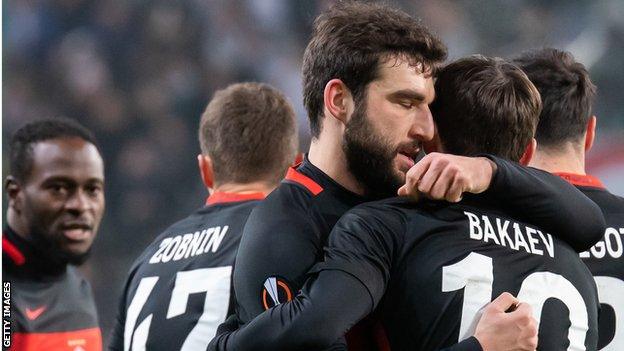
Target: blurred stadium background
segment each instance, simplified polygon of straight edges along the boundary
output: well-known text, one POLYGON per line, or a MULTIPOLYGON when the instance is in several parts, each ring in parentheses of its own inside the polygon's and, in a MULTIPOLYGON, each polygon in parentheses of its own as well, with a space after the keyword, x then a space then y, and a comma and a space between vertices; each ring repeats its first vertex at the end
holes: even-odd
MULTIPOLYGON (((199 151, 196 134, 200 114, 214 91, 233 82, 250 80, 267 82, 285 91, 296 108, 299 120, 301 147, 304 151, 309 141, 306 115, 302 105, 300 78, 301 57, 309 35, 312 19, 332 1, 286 0, 194 0, 175 1, 128 0, 3 0, 3 170, 6 177, 6 148, 8 136, 23 123, 41 117, 63 115, 77 119, 95 132, 101 144, 106 164, 107 210, 91 259, 83 268, 93 285, 105 338, 112 326, 118 297, 129 265, 151 239, 169 224, 202 205, 206 195, 196 169, 196 155, 199 151)), ((620 0, 556 0, 552 1, 518 0, 499 2, 480 0, 405 0, 392 2, 420 18, 438 33, 449 46, 451 59, 473 53, 510 57, 526 49, 553 46, 569 50, 588 67, 599 92, 594 108, 598 118, 598 141, 588 160, 590 173, 599 176, 613 192, 624 195, 624 22, 624 2, 620 0)))

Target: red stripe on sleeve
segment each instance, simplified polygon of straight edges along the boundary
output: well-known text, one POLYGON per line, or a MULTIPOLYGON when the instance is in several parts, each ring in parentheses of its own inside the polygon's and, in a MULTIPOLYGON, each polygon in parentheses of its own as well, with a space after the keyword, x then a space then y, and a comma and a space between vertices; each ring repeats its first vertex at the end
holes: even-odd
POLYGON ((303 174, 299 172, 293 167, 289 168, 287 173, 285 179, 286 180, 292 181, 299 184, 303 186, 311 192, 315 196, 322 192, 323 188, 313 180, 303 174))
POLYGON ((11 243, 8 239, 3 236, 2 239, 2 250, 7 253, 8 256, 14 261, 16 265, 23 265, 25 262, 25 257, 22 252, 20 252, 18 248, 11 243))

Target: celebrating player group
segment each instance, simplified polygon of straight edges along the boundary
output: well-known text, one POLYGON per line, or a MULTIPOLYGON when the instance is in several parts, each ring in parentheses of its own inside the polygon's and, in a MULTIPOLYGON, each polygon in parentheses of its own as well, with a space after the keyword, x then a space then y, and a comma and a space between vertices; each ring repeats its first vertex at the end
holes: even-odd
POLYGON ((217 93, 203 115, 199 133, 203 153, 198 158, 202 179, 211 192, 205 207, 167 229, 142 254, 131 269, 122 296, 111 348, 117 350, 335 350, 591 350, 624 347, 617 316, 624 300, 623 263, 591 247, 605 235, 605 216, 612 231, 624 226, 624 200, 609 194, 597 179, 584 175, 584 153, 593 142, 596 119, 591 114, 591 103, 595 90, 583 66, 566 53, 551 48, 524 54, 513 61, 474 55, 445 63, 446 47, 429 30, 409 15, 381 4, 346 3, 334 6, 315 20, 313 34, 303 56, 304 99, 313 139, 302 163, 287 169, 289 161, 294 159, 294 115, 280 93, 264 85, 237 84, 217 93), (415 163, 420 152, 428 154, 415 163))
POLYGON ((216 92, 202 115, 198 132, 201 154, 197 156, 199 174, 210 194, 204 206, 159 234, 130 267, 120 300, 109 350, 452 350, 457 351, 568 350, 624 350, 624 199, 609 193, 598 179, 585 173, 585 154, 594 143, 597 118, 591 112, 596 90, 585 67, 564 51, 547 47, 506 59, 475 55, 447 61, 447 47, 417 19, 386 4, 341 1, 316 18, 302 64, 304 102, 312 136, 310 148, 293 167, 298 145, 295 111, 281 92, 264 83, 236 83, 216 92))

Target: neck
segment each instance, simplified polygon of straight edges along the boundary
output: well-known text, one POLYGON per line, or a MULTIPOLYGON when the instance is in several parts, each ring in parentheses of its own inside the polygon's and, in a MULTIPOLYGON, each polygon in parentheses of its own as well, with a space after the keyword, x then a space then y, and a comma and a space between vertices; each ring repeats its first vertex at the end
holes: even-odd
POLYGON ((241 194, 262 193, 268 195, 277 185, 270 182, 264 181, 255 181, 257 182, 241 183, 226 183, 215 185, 211 192, 212 193, 217 192, 234 193, 241 194))
POLYGON ((585 175, 585 156, 583 148, 571 142, 567 142, 561 147, 556 149, 547 147, 541 148, 538 145, 538 149, 530 163, 530 166, 535 167, 550 172, 550 173, 561 172, 585 175))
POLYGON ((7 212, 7 224, 14 234, 21 238, 27 244, 16 244, 20 253, 26 259, 17 265, 22 266, 26 261, 25 269, 29 272, 34 273, 38 276, 58 276, 66 271, 67 264, 67 260, 54 251, 54 246, 40 238, 37 240, 23 219, 10 207, 7 212))
POLYGON ((328 135, 331 131, 322 131, 319 138, 314 138, 311 143, 308 156, 309 161, 318 168, 343 187, 352 192, 360 195, 364 195, 364 188, 355 178, 348 169, 346 157, 342 148, 342 143, 343 135, 328 135))

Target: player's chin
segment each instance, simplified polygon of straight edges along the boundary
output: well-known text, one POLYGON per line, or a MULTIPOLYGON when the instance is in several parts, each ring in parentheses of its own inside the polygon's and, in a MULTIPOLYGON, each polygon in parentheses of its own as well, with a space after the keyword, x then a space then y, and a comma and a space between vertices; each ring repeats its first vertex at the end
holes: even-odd
POLYGON ((91 240, 82 240, 84 241, 64 242, 62 245, 61 249, 65 255, 69 258, 75 258, 79 261, 83 256, 88 255, 92 245, 93 241, 91 240))
POLYGON ((90 245, 86 250, 82 248, 80 249, 71 249, 67 248, 63 250, 63 255, 66 262, 70 264, 78 266, 86 262, 90 255, 91 251, 90 245))

